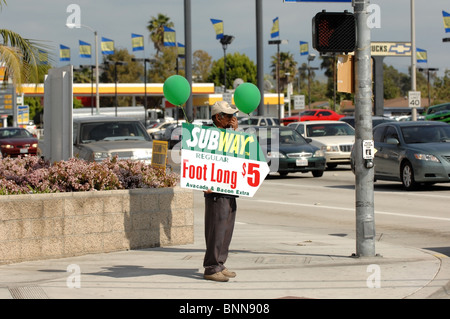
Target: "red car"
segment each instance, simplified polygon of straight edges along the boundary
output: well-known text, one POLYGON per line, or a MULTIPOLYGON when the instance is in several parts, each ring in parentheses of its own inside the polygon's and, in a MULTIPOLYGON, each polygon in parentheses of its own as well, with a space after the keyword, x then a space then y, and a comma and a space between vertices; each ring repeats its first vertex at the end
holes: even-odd
POLYGON ((6 128, 0 128, 0 145, 1 153, 3 157, 11 157, 24 156, 37 155, 38 139, 26 129, 18 127, 8 127, 6 128))
POLYGON ((326 120, 338 120, 344 116, 337 113, 331 110, 325 109, 314 109, 312 110, 306 110, 301 113, 300 116, 294 116, 288 117, 281 119, 282 123, 286 125, 293 122, 305 121, 326 120))

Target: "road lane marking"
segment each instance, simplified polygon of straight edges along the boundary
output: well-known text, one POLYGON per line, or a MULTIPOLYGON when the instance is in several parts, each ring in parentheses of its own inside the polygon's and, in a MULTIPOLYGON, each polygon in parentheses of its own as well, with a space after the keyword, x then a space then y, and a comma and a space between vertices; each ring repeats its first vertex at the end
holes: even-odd
MULTIPOLYGON (((392 192, 378 191, 374 190, 374 193, 377 194, 396 195, 417 197, 415 196, 419 195, 425 197, 437 198, 448 199, 448 195, 443 195, 431 194, 423 192, 405 192, 407 191, 401 192, 402 191, 396 192, 392 192)), ((336 187, 330 186, 322 186, 308 185, 304 185, 284 183, 267 183, 267 185, 281 186, 296 187, 312 189, 318 189, 331 188, 335 190, 350 191, 354 192, 356 190, 353 188, 354 189, 344 188, 340 188, 339 185, 335 186, 336 187)), ((346 185, 349 186, 353 186, 354 188, 354 184, 350 185, 346 185)))
MULTIPOLYGON (((350 211, 354 212, 356 208, 349 208, 330 206, 323 205, 305 204, 300 203, 284 202, 265 200, 261 200, 252 198, 251 201, 253 202, 257 201, 257 202, 273 204, 282 205, 288 205, 295 206, 321 208, 335 210, 350 211)), ((411 218, 426 219, 444 221, 449 221, 450 223, 450 218, 437 217, 431 216, 415 215, 399 213, 394 213, 374 210, 376 215, 389 215, 394 216, 411 218)), ((245 200, 249 200, 251 199, 243 199, 245 200)))

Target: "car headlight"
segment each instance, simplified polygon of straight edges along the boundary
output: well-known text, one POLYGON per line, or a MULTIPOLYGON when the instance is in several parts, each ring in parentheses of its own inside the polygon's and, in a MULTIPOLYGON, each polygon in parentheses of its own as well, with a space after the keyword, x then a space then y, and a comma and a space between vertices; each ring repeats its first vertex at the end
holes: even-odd
POLYGON ((436 156, 429 154, 414 154, 414 157, 419 160, 430 161, 440 163, 440 161, 436 156))
POLYGON ((0 146, 3 148, 8 148, 6 149, 10 148, 14 148, 14 146, 9 144, 5 144, 0 146))
POLYGON ((135 150, 137 151, 133 151, 133 155, 132 158, 133 160, 137 160, 150 159, 152 156, 152 150, 135 150))
POLYGON ((35 143, 31 145, 33 148, 37 148, 38 147, 38 143, 35 143))
POLYGON ((316 150, 314 153, 313 157, 324 157, 325 155, 323 151, 321 150, 316 150))
POLYGON ((338 146, 330 145, 326 145, 321 147, 321 150, 325 152, 339 152, 339 148, 338 146))
POLYGON ((268 157, 277 158, 286 158, 286 157, 283 153, 276 151, 271 151, 267 153, 268 157))
POLYGON ((111 156, 107 153, 109 152, 94 152, 94 160, 103 160, 108 158, 111 156))

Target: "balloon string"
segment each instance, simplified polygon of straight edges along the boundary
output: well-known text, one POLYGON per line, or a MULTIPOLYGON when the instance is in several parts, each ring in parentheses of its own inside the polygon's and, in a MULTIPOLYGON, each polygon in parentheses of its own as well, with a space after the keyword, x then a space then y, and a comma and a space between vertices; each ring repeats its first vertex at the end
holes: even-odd
POLYGON ((191 122, 189 121, 184 109, 184 107, 180 106, 183 112, 185 120, 188 124, 191 124, 191 122))

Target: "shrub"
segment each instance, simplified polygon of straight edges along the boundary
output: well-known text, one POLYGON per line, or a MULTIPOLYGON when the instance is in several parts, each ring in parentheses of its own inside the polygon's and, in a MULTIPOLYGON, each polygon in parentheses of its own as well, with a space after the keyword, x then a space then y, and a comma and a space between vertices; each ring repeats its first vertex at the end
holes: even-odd
POLYGON ((56 162, 52 164, 38 157, 6 158, 0 159, 0 195, 36 193, 63 192, 92 191, 123 189, 172 187, 176 185, 179 179, 178 174, 147 165, 142 162, 127 160, 118 160, 117 157, 100 163, 94 162, 87 162, 83 160, 74 158, 64 161, 56 162))

